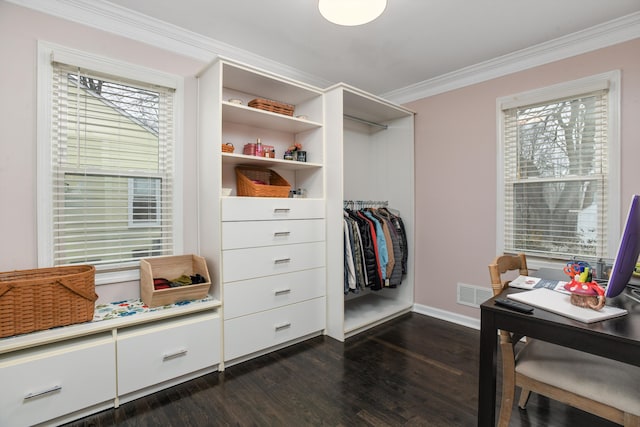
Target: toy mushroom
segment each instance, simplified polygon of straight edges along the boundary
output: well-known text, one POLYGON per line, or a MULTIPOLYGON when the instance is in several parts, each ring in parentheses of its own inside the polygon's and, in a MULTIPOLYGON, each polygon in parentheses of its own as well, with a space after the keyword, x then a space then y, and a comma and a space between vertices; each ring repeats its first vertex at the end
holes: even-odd
POLYGON ((605 300, 604 291, 596 282, 581 282, 574 280, 564 285, 564 288, 571 293, 571 298, 570 300, 572 304, 580 307, 593 309, 599 311, 605 306, 605 300))

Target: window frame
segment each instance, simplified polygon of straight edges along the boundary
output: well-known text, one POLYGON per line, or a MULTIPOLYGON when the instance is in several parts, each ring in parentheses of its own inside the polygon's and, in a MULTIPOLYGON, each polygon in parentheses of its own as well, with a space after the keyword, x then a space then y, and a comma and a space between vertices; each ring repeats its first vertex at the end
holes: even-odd
MULTIPOLYGON (((497 178, 496 243, 497 253, 505 253, 505 189, 504 185, 505 159, 505 117, 504 110, 511 108, 549 101, 566 97, 579 96, 599 89, 608 88, 608 124, 607 135, 609 163, 608 186, 608 209, 607 213, 608 225, 606 233, 607 237, 607 260, 614 259, 620 238, 620 94, 620 86, 621 74, 619 69, 575 80, 556 84, 498 98, 496 102, 497 132, 497 178)), ((530 268, 555 268, 567 261, 528 255, 528 264, 530 268)))
MULTIPOLYGON (((173 117, 174 126, 173 133, 174 142, 173 147, 173 180, 174 190, 172 195, 173 219, 172 229, 173 237, 172 253, 181 253, 183 245, 183 199, 182 195, 183 181, 183 149, 184 79, 180 76, 153 69, 43 41, 38 41, 37 56, 37 236, 38 267, 49 267, 53 265, 53 225, 51 220, 53 216, 52 192, 51 141, 52 91, 50 83, 53 77, 52 60, 110 75, 167 87, 175 90, 173 117)), ((139 268, 110 271, 96 271, 96 285, 134 281, 140 278, 139 268)))

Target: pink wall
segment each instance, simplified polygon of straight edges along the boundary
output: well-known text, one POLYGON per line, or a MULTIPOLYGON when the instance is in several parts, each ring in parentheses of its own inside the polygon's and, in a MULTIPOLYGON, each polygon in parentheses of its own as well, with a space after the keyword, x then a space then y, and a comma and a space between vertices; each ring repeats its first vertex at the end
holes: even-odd
MULTIPOLYGON (((639 191, 640 170, 635 163, 640 156, 640 39, 612 47, 414 102, 408 106, 416 112, 416 201, 416 303, 477 318, 479 310, 456 304, 456 283, 460 282, 488 287, 487 263, 495 256, 496 162, 496 98, 526 90, 615 69, 622 69, 622 200, 627 200, 633 192, 639 191), (440 187, 446 178, 446 190, 440 187)), ((37 267, 36 205, 36 48, 38 39, 185 76, 184 155, 184 251, 196 252, 196 183, 196 82, 193 77, 204 64, 154 47, 0 1, 0 57, 5 58, 0 85, 0 271, 37 267)))
MULTIPOLYGON (((640 38, 632 41, 449 92, 418 100, 406 106, 417 112, 415 149, 416 173, 416 280, 415 303, 472 317, 479 318, 479 309, 456 304, 456 286, 458 282, 490 288, 487 264, 496 256, 496 169, 497 165, 496 98, 620 68, 622 72, 621 120, 621 176, 622 190, 621 199, 625 204, 634 192, 640 192, 640 169, 637 162, 640 157, 640 38)), ((627 212, 625 205, 620 212, 627 212)))
POLYGON ((196 179, 196 104, 197 82, 193 76, 203 67, 203 63, 131 40, 0 1, 0 57, 4 58, 0 83, 0 242, 0 271, 35 268, 37 264, 36 203, 36 58, 38 40, 45 41, 164 71, 185 77, 184 154, 184 210, 185 252, 197 251, 196 242, 197 232, 195 183, 196 179))

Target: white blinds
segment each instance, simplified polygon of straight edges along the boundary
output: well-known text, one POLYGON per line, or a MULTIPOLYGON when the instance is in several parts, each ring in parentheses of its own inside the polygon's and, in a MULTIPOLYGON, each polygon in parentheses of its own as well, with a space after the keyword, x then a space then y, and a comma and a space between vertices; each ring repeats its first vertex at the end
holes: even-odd
POLYGON ((608 119, 607 90, 598 90, 582 95, 540 103, 504 109, 504 136, 505 252, 519 252, 551 258, 590 257, 605 257, 607 248, 607 223, 608 155, 607 127, 608 119))
POLYGON ((172 223, 173 161, 173 89, 123 81, 54 62, 52 85, 52 139, 51 143, 53 215, 53 264, 89 263, 104 271, 138 266, 135 258, 169 254, 173 245, 172 223))

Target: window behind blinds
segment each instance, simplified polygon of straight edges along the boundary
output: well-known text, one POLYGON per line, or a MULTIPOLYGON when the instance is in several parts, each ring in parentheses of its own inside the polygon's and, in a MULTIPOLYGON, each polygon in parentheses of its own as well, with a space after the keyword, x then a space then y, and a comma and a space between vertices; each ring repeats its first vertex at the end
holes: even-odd
POLYGON ((552 258, 591 257, 607 257, 607 231, 609 155, 607 136, 608 113, 607 90, 597 90, 578 96, 513 107, 503 110, 504 130, 504 243, 506 252, 522 252, 533 255, 552 258))
POLYGON ((170 254, 173 246, 172 218, 173 166, 173 90, 119 79, 56 63, 53 67, 51 148, 53 213, 53 265, 80 263, 89 263, 104 271, 137 267, 136 258, 159 255, 170 254))

